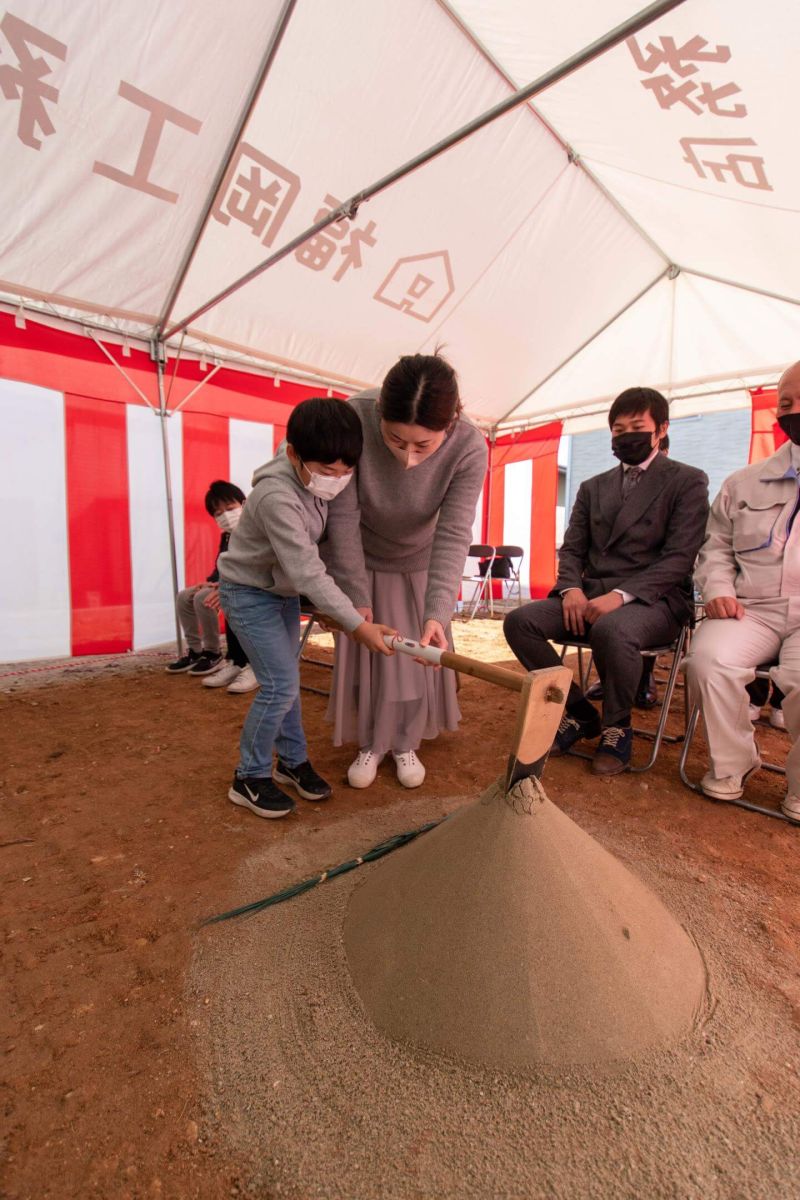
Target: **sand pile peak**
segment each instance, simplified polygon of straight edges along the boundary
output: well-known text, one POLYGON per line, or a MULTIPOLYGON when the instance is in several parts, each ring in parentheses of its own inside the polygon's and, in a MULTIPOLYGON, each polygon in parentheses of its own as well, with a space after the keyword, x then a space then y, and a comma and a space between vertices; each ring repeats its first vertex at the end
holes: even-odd
POLYGON ((706 968, 693 940, 650 889, 547 799, 540 783, 527 778, 505 795, 498 783, 427 835, 377 865, 353 893, 345 920, 344 939, 351 976, 368 1015, 380 1031, 399 1040, 501 1069, 525 1069, 541 1064, 587 1064, 627 1058, 678 1039, 690 1029, 703 1010, 706 993, 706 968))

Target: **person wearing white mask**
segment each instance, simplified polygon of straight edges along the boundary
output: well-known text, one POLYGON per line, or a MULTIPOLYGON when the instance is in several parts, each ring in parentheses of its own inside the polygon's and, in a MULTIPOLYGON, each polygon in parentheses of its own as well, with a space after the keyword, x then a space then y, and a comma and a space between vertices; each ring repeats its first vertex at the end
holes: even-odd
POLYGON ((227 798, 266 819, 284 817, 294 809, 294 802, 278 784, 293 788, 304 799, 316 802, 329 798, 332 788, 311 766, 302 722, 299 679, 300 595, 308 597, 317 610, 329 616, 361 645, 381 655, 393 655, 383 638, 397 630, 365 619, 327 572, 316 547, 325 529, 329 499, 349 488, 364 443, 359 420, 351 406, 337 399, 311 398, 294 407, 288 420, 286 442, 271 461, 255 471, 252 489, 226 552, 219 557, 219 596, 225 617, 244 648, 259 685, 244 725, 240 741, 240 757, 227 798))
MULTIPOLYGON (((326 542, 320 548, 334 578, 366 619, 384 622, 426 645, 452 649, 450 628, 487 464, 487 444, 481 432, 462 415, 456 371, 440 354, 403 356, 386 375, 380 389, 365 391, 349 401, 363 428, 364 450, 355 471, 355 483, 330 505, 326 542)), ((346 638, 337 635, 336 661, 328 717, 334 724, 334 745, 353 741, 360 749, 347 774, 351 787, 366 788, 374 781, 381 760, 391 752, 399 782, 406 787, 421 786, 426 771, 417 753, 422 740, 456 728, 460 718, 453 672, 425 669, 404 655, 385 660, 368 655, 346 638)))
MULTIPOLYGON (((178 617, 187 643, 187 653, 166 667, 166 671, 171 674, 185 673, 194 676, 209 676, 223 668, 224 661, 222 656, 218 614, 208 602, 213 601, 219 577, 217 563, 205 582, 179 591, 177 602, 178 617)), ((204 500, 206 510, 221 530, 217 559, 227 548, 231 533, 238 523, 245 499, 245 493, 232 482, 216 479, 209 487, 204 500)))

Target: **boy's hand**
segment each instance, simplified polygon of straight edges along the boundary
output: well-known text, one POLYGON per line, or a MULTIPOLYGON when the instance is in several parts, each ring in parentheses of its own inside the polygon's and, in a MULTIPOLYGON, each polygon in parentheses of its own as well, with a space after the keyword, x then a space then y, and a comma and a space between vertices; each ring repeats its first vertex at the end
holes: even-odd
POLYGON ((394 655, 395 651, 389 648, 383 640, 384 636, 395 637, 399 636, 397 631, 385 625, 365 621, 352 632, 351 636, 354 641, 363 645, 372 652, 378 652, 390 656, 394 655))
POLYGON ((218 612, 221 611, 221 607, 219 595, 219 585, 215 583, 208 585, 210 589, 209 594, 203 602, 204 606, 214 610, 218 612))

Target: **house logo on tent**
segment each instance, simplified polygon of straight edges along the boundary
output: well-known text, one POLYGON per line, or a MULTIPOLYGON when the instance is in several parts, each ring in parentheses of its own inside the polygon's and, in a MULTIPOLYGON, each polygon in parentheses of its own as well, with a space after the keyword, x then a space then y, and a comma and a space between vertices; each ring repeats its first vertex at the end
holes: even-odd
POLYGON ((431 321, 455 290, 449 253, 445 250, 401 258, 395 264, 374 295, 375 299, 426 323, 431 321))

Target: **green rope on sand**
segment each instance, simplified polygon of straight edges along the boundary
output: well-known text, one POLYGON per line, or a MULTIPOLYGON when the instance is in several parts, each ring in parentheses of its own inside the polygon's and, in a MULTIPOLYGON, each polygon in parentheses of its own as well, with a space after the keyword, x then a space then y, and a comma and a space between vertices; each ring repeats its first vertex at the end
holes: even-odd
POLYGON ((201 927, 248 914, 252 914, 295 897, 328 880, 353 870, 366 863, 374 861, 410 842, 420 835, 434 828, 446 817, 439 820, 430 822, 414 830, 396 835, 374 847, 355 859, 349 860, 318 875, 300 882, 268 897, 207 918, 201 922, 201 927))

